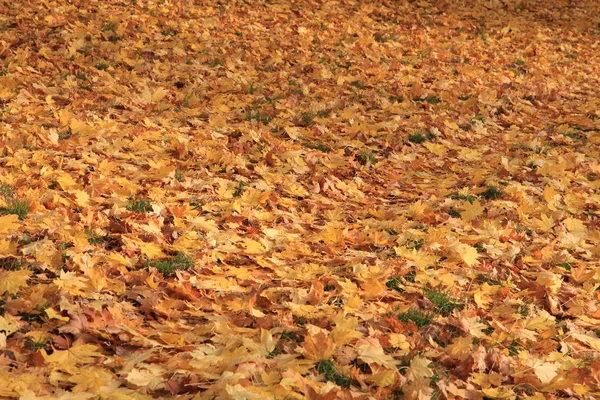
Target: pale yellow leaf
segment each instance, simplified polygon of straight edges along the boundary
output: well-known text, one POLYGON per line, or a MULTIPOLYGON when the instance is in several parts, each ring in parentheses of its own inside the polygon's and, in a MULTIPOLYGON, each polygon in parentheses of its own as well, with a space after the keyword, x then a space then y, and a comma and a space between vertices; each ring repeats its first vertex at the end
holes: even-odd
POLYGON ((80 190, 76 190, 72 192, 75 194, 75 201, 78 206, 84 208, 89 206, 89 203, 90 197, 88 193, 84 191, 80 190))
POLYGON ((151 102, 153 103, 157 103, 164 99, 169 92, 168 90, 162 87, 159 87, 152 95, 151 102))
POLYGON ((466 360, 470 355, 472 346, 473 338, 470 336, 456 337, 451 344, 446 347, 446 351, 448 355, 453 359, 457 360, 462 361, 466 360))
POLYGON ((569 217, 570 218, 566 218, 563 222, 566 228, 571 232, 586 232, 587 228, 584 222, 578 219, 573 218, 569 217))
POLYGON ((548 204, 548 208, 552 210, 556 210, 556 205, 560 200, 561 196, 560 195, 553 186, 546 186, 543 192, 543 197, 547 204, 548 204))
POLYGON ((388 336, 390 344, 390 345, 396 349, 398 349, 403 352, 408 352, 410 349, 410 344, 407 340, 406 336, 402 334, 396 333, 390 333, 388 336))
POLYGON ((378 340, 373 338, 367 338, 359 341, 355 347, 358 354, 358 359, 368 364, 376 363, 377 364, 390 369, 396 369, 396 360, 390 355, 385 353, 384 350, 378 340))
POLYGON ((67 322, 71 319, 68 317, 63 316, 52 308, 47 308, 45 311, 46 315, 51 319, 58 319, 67 322))
POLYGON ((464 262, 467 266, 471 267, 479 264, 478 260, 479 254, 475 248, 466 244, 457 241, 448 245, 448 248, 453 256, 453 257, 458 258, 464 262))
POLYGON ((263 329, 261 327, 261 346, 263 354, 263 355, 267 355, 272 352, 275 348, 277 344, 269 330, 263 329))
POLYGON ((408 213, 410 217, 416 220, 420 220, 424 217, 425 213, 428 209, 426 205, 422 203, 420 199, 418 201, 411 204, 408 209, 408 213))
POLYGON ((574 333, 570 335, 575 339, 587 345, 594 350, 599 351, 600 351, 600 340, 599 338, 579 333, 574 333))
POLYGON ((198 216, 199 217, 189 218, 185 220, 190 223, 194 228, 201 230, 204 232, 211 232, 216 231, 218 230, 218 226, 214 220, 205 219, 205 218, 198 216))
POLYGON ((459 127, 457 123, 453 121, 447 120, 445 120, 444 123, 444 125, 448 128, 453 131, 458 131, 459 129, 459 127))
POLYGON ((536 229, 537 230, 545 233, 553 230, 555 223, 553 219, 545 214, 541 214, 540 219, 535 218, 532 220, 533 224, 536 229))
POLYGON ((89 281, 87 277, 83 276, 78 276, 76 272, 65 272, 64 270, 60 272, 60 276, 58 279, 54 279, 53 282, 56 286, 65 290, 71 295, 80 296, 85 296, 89 281))
POLYGON ((58 184, 62 190, 67 191, 73 190, 79 188, 79 185, 69 174, 65 173, 60 173, 55 179, 55 180, 58 184))
POLYGON ((103 355, 98 352, 98 346, 91 344, 77 344, 66 350, 56 350, 50 355, 46 355, 45 358, 48 363, 57 364, 62 367, 71 365, 73 366, 79 363, 85 364, 93 362, 97 357, 101 357, 103 355))
POLYGON ((544 271, 539 272, 537 278, 535 282, 545 287, 550 290, 553 294, 557 294, 561 287, 562 283, 562 276, 546 270, 542 270, 544 271))
POLYGON ((362 333, 358 332, 356 329, 359 324, 357 318, 353 317, 346 316, 342 313, 338 313, 333 319, 336 325, 331 332, 332 339, 337 345, 342 346, 347 344, 354 340, 362 337, 362 333))
POLYGON ((537 377, 541 382, 545 384, 550 382, 557 374, 558 368, 559 368, 557 364, 550 362, 544 362, 534 367, 534 372, 537 377))
POLYGON ((164 368, 159 365, 144 364, 144 368, 135 368, 127 374, 126 378, 128 382, 134 385, 147 388, 151 390, 156 390, 164 388, 165 379, 161 375, 165 372, 164 368))
POLYGON ((12 295, 17 293, 22 287, 26 286, 27 281, 32 274, 32 272, 28 270, 19 270, 15 271, 0 271, 0 295, 7 293, 12 295))
POLYGON ((498 399, 513 399, 517 398, 511 388, 505 387, 493 387, 482 389, 482 392, 487 396, 491 398, 498 399))
POLYGON ((415 378, 430 378, 433 374, 433 372, 429 365, 431 361, 423 357, 419 356, 415 356, 410 363, 410 369, 415 378))
POLYGON ((432 153, 437 156, 443 156, 447 151, 447 147, 441 144, 434 143, 430 142, 425 142, 423 145, 432 153))

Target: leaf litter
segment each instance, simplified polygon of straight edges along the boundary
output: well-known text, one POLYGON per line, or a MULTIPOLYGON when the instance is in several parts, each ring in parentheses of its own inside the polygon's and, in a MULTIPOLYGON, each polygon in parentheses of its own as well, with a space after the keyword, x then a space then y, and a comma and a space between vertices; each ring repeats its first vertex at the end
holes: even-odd
POLYGON ((599 394, 600 309, 599 305, 600 199, 598 63, 599 12, 596 2, 381 1, 219 2, 70 2, 13 2, 0 12, 0 382, 0 397, 28 399, 55 398, 256 398, 545 398, 549 396, 592 398, 599 394))

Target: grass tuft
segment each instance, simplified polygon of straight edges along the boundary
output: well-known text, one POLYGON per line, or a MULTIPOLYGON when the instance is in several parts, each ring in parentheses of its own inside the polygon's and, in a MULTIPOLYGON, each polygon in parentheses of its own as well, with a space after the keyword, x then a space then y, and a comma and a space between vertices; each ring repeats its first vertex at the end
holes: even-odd
POLYGON ((407 323, 410 321, 414 322, 417 327, 420 328, 429 325, 433 322, 433 316, 431 313, 422 311, 417 308, 414 308, 398 315, 398 319, 403 322, 407 323))
POLYGON ((12 257, 3 257, 5 258, 0 258, 0 270, 20 270, 22 266, 22 263, 20 259, 12 257))
POLYGON ((390 279, 386 282, 386 287, 391 290, 393 290, 401 293, 404 292, 402 278, 398 276, 397 276, 390 279))
POLYGON ((356 156, 357 160, 361 165, 368 166, 375 164, 376 160, 376 159, 373 153, 369 151, 362 151, 356 156))
POLYGON ((182 253, 178 253, 178 254, 169 258, 165 260, 161 260, 151 261, 147 263, 147 267, 155 267, 158 271, 164 275, 169 275, 173 273, 178 270, 188 270, 194 266, 194 260, 190 257, 182 253))
POLYGON ((433 290, 428 290, 425 295, 434 305, 437 312, 444 316, 446 316, 452 313, 454 309, 460 308, 461 304, 454 302, 452 298, 446 293, 433 290))
POLYGON ((461 200, 468 201, 471 205, 476 199, 477 201, 477 196, 470 194, 465 194, 459 193, 451 196, 452 199, 457 200, 461 200))
POLYGON ((92 245, 96 245, 101 244, 104 242, 104 237, 100 235, 99 235, 92 230, 90 229, 86 229, 85 232, 87 234, 88 238, 88 243, 92 245))
POLYGON ((1 195, 6 198, 11 197, 14 195, 14 191, 12 187, 10 185, 4 184, 0 184, 0 195, 1 195))
POLYGON ((0 214, 4 215, 13 214, 18 215, 19 220, 24 220, 27 216, 30 209, 30 205, 28 201, 15 198, 8 198, 6 207, 0 208, 0 214))
POLYGON ((327 360, 323 361, 319 361, 316 365, 317 371, 320 374, 324 375, 324 382, 332 382, 339 386, 346 388, 349 388, 353 381, 351 378, 337 372, 335 367, 335 363, 331 360, 327 360))
POLYGON ((145 199, 141 198, 137 199, 131 199, 126 207, 127 210, 132 211, 138 213, 145 213, 151 211, 152 211, 151 203, 145 199))
POLYGON ((489 199, 494 200, 498 199, 503 196, 504 193, 496 187, 492 185, 488 186, 485 192, 483 192, 481 196, 486 199, 491 200, 489 199))

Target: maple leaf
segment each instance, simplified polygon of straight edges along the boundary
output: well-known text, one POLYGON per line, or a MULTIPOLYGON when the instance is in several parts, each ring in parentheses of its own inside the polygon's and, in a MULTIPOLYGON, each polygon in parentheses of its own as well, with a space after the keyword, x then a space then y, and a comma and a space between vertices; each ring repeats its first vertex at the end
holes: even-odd
POLYGON ((558 373, 559 365, 553 362, 544 362, 535 366, 534 369, 535 374, 541 382, 545 384, 550 382, 553 378, 557 376, 558 373))
POLYGON ((32 272, 28 270, 19 270, 17 271, 0 271, 0 295, 3 295, 5 293, 12 294, 16 294, 22 287, 26 286, 28 280, 31 276, 32 272))
POLYGON ((57 287, 65 289, 69 294, 77 296, 85 296, 85 290, 88 286, 89 279, 84 276, 79 276, 74 272, 67 272, 63 270, 60 274, 59 278, 54 280, 53 282, 57 287))
POLYGON ((302 353, 308 358, 312 360, 317 361, 328 360, 332 355, 335 349, 335 345, 324 332, 320 332, 313 336, 308 336, 306 337, 302 347, 298 350, 302 353))
POLYGON ((4 234, 15 231, 21 224, 19 221, 19 216, 15 214, 10 214, 8 215, 0 215, 0 234, 4 234))
POLYGON ((538 230, 542 232, 548 232, 552 231, 555 225, 555 223, 553 219, 545 214, 541 214, 540 219, 535 218, 532 220, 534 227, 538 230))
POLYGON ((380 343, 375 338, 366 338, 368 339, 363 339, 357 342, 355 346, 360 360, 368 364, 377 364, 389 369, 395 369, 397 361, 390 355, 385 353, 380 343))
POLYGON ((466 265, 470 267, 478 265, 479 261, 478 262, 479 255, 477 251, 474 247, 468 245, 457 241, 451 243, 447 246, 449 250, 454 257, 458 258, 463 261, 466 265))
POLYGON ((9 336, 14 333, 19 329, 19 325, 18 322, 15 317, 13 317, 9 315, 5 316, 7 317, 0 316, 0 331, 3 331, 6 336, 9 336))
POLYGON ((115 377, 112 373, 102 368, 96 367, 88 367, 77 370, 77 373, 69 377, 68 381, 75 384, 72 390, 75 393, 79 394, 92 392, 97 393, 101 392, 103 388, 106 388, 114 381, 115 377))
POLYGON ((69 372, 74 373, 78 370, 77 365, 80 364, 87 364, 95 361, 97 358, 103 355, 98 351, 98 347, 92 344, 79 344, 73 346, 66 350, 55 350, 52 354, 48 355, 43 349, 42 354, 47 362, 54 365, 55 368, 61 369, 69 372))
POLYGON ((577 397, 595 396, 594 363, 584 375, 575 367, 600 348, 594 329, 600 324, 597 260, 600 255, 600 234, 597 218, 600 184, 599 104, 593 83, 598 80, 596 26, 590 17, 597 5, 591 0, 579 0, 576 7, 563 7, 561 2, 522 2, 521 18, 509 18, 503 2, 342 2, 317 7, 307 2, 269 2, 264 11, 251 2, 194 1, 104 2, 78 24, 82 11, 65 0, 54 0, 50 11, 43 2, 27 1, 0 10, 0 300, 0 360, 12 368, 0 368, 0 397, 74 399, 184 397, 251 399, 298 397, 332 399, 405 397, 410 398, 516 398, 557 393, 577 397), (530 17, 543 13, 556 27, 544 30, 530 17), (514 42, 532 44, 510 60, 514 42), (116 353, 102 363, 99 344, 116 353), (465 31, 458 21, 481 21, 465 31), (460 297, 461 308, 443 290, 460 297), (554 338, 561 343, 563 353, 555 352, 554 338))
POLYGON ((549 289, 554 294, 558 293, 562 284, 562 277, 559 275, 549 271, 541 271, 538 275, 536 282, 545 287, 549 289))
POLYGON ((368 381, 373 383, 377 386, 382 388, 387 387, 393 385, 396 381, 398 373, 394 370, 382 370, 372 375, 367 378, 368 381))
POLYGON ((134 385, 142 387, 146 387, 151 390, 156 390, 164 388, 164 382, 167 380, 161 376, 166 372, 162 366, 154 364, 150 365, 146 364, 138 364, 138 366, 129 372, 126 377, 127 381, 134 385))
POLYGON ((463 206, 463 212, 461 212, 461 218, 466 221, 470 222, 476 220, 482 214, 485 209, 477 199, 471 203, 468 203, 463 206))
POLYGON ((336 325, 331 332, 332 338, 336 345, 341 346, 349 343, 354 340, 362 337, 362 333, 358 332, 356 329, 359 325, 357 318, 344 316, 343 313, 338 313, 333 319, 336 325))

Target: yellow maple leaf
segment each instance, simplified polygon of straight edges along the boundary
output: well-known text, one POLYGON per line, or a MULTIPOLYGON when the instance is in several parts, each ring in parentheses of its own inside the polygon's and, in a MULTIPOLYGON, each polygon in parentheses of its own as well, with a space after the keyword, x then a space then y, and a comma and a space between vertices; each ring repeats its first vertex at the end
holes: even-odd
POLYGON ((422 219, 428 209, 427 205, 423 204, 421 200, 420 199, 416 202, 411 204, 408 209, 408 213, 410 217, 418 221, 422 219))
POLYGON ((456 360, 463 361, 470 357, 473 339, 471 336, 456 337, 451 344, 446 347, 446 352, 451 358, 456 360))
POLYGON ((7 313, 6 317, 2 316, 0 316, 0 331, 4 331, 7 337, 8 336, 9 336, 20 329, 19 324, 17 319, 11 315, 7 313))
POLYGON ((12 214, 0 216, 0 234, 6 234, 10 232, 13 232, 21 226, 18 215, 12 214))
POLYGON ((314 361, 319 361, 328 360, 332 356, 336 346, 323 332, 319 332, 319 333, 313 336, 306 336, 303 346, 299 350, 307 358, 314 361))
POLYGON ((261 327, 261 354, 265 356, 271 353, 275 348, 277 344, 269 330, 263 329, 261 327))
POLYGON ((383 370, 376 373, 367 377, 367 381, 374 383, 377 387, 387 387, 393 385, 395 382, 398 374, 396 370, 386 369, 388 370, 383 370))
POLYGON ((218 226, 214 220, 206 219, 203 217, 197 216, 199 217, 190 218, 186 218, 186 221, 193 225, 194 228, 202 230, 204 232, 211 232, 216 231, 218 230, 218 226))
POLYGON ((160 376, 167 371, 161 365, 153 364, 143 364, 143 368, 135 368, 127 374, 126 380, 134 385, 141 387, 146 387, 151 390, 156 390, 164 388, 164 383, 166 379, 160 376))
POLYGON ((393 348, 398 349, 403 352, 408 352, 410 349, 410 344, 407 340, 406 336, 402 334, 396 333, 390 333, 388 336, 390 344, 393 348))
POLYGON ((75 200, 76 204, 80 207, 85 207, 89 206, 89 203, 90 197, 88 193, 84 191, 80 190, 76 190, 72 192, 75 194, 75 200))
POLYGON ((79 185, 69 174, 62 172, 56 174, 58 175, 55 179, 55 180, 61 188, 62 190, 66 191, 73 190, 79 188, 79 185))
POLYGON ((553 186, 546 186, 543 192, 543 197, 547 204, 549 209, 554 211, 558 208, 556 208, 556 204, 560 201, 560 195, 553 186))
POLYGON ((557 294, 562 284, 562 276, 546 270, 539 272, 537 278, 535 282, 549 289, 552 293, 557 294))
POLYGON ((77 344, 66 350, 55 350, 52 354, 48 355, 42 350, 42 354, 47 362, 51 364, 54 364, 61 369, 69 371, 76 371, 75 366, 80 363, 84 364, 93 362, 97 358, 103 356, 98 350, 98 346, 91 344, 77 344))
POLYGON ((475 303, 482 309, 486 309, 488 305, 493 301, 490 295, 494 294, 498 292, 500 288, 499 286, 492 286, 486 283, 484 283, 475 291, 474 296, 475 303))
POLYGON ((570 335, 575 339, 587 345, 594 350, 599 351, 600 351, 600 339, 598 338, 583 334, 579 333, 574 333, 570 335))
POLYGON ((536 376, 541 382, 545 384, 550 382, 558 373, 559 366, 555 363, 551 362, 544 362, 539 364, 534 367, 534 372, 536 376))
POLYGON ((240 245, 244 248, 244 252, 247 254, 257 255, 258 254, 262 254, 266 251, 265 250, 264 246, 260 243, 256 241, 251 239, 245 238, 240 243, 240 245))
POLYGON ((554 219, 550 217, 545 214, 541 214, 540 219, 535 218, 532 220, 533 224, 536 229, 536 230, 540 231, 544 233, 549 232, 553 230, 555 224, 554 219))
POLYGON ((162 251, 161 247, 153 243, 143 243, 141 244, 140 245, 140 250, 141 254, 151 259, 163 258, 167 255, 162 251))
POLYGON ((63 316, 57 312, 57 311, 52 308, 47 308, 45 311, 46 315, 51 319, 58 319, 67 322, 71 319, 68 317, 63 316))
POLYGON ((566 228, 571 232, 580 232, 585 233, 587 230, 585 223, 581 220, 569 217, 570 218, 566 218, 563 222, 566 228))
POLYGON ((412 373, 415 378, 430 378, 433 374, 433 372, 429 365, 431 361, 423 357, 419 356, 414 356, 410 363, 410 369, 412 373))
POLYGON ((85 288, 88 288, 88 278, 84 276, 79 276, 74 272, 66 272, 62 270, 59 278, 54 280, 53 283, 58 287, 66 290, 69 294, 77 296, 85 296, 86 294, 85 288))
POLYGON ((8 240, 1 239, 3 240, 0 240, 0 257, 4 257, 14 255, 17 253, 18 246, 17 242, 13 242, 8 240))
POLYGON ((336 325, 334 329, 330 332, 333 340, 337 345, 342 346, 347 344, 356 339, 362 337, 362 333, 358 332, 356 328, 359 324, 357 318, 344 316, 344 313, 338 313, 333 319, 336 325))
POLYGON ((435 155, 439 156, 443 156, 447 151, 447 147, 441 144, 434 143, 430 142, 425 142, 423 145, 432 153, 435 155))
POLYGON ((113 382, 115 378, 114 375, 105 369, 97 367, 87 367, 78 370, 77 373, 69 377, 68 381, 75 384, 72 390, 73 393, 79 393, 79 394, 90 391, 91 392, 98 393, 100 389, 108 385, 113 382))
POLYGON ((466 244, 456 241, 456 242, 449 244, 448 248, 454 257, 461 259, 467 266, 472 267, 479 264, 478 257, 480 256, 475 248, 466 244))
POLYGON ((502 386, 500 387, 493 387, 481 389, 483 393, 491 398, 500 399, 515 399, 516 396, 511 387, 502 386))
POLYGON ((5 293, 12 294, 16 294, 20 289, 22 287, 26 286, 27 281, 32 274, 32 272, 28 270, 19 270, 15 271, 0 271, 0 295, 3 295, 5 293))
POLYGON ((358 355, 358 359, 368 364, 377 364, 390 369, 396 369, 396 360, 390 355, 385 353, 384 350, 378 340, 374 338, 367 338, 362 340, 361 340, 356 344, 356 348, 358 355))
POLYGON ((476 200, 472 203, 468 203, 463 206, 463 212, 461 212, 461 218, 468 222, 472 221, 478 218, 483 212, 485 208, 481 206, 480 201, 476 200))

